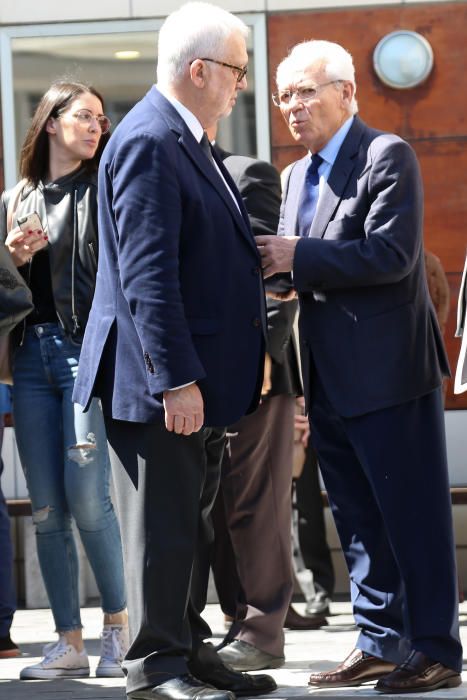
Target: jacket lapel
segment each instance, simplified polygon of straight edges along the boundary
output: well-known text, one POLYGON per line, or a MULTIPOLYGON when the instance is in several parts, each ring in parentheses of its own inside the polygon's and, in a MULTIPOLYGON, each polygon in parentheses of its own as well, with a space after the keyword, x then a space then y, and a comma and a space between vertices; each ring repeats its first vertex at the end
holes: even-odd
POLYGON ((235 204, 222 179, 204 153, 194 137, 191 131, 177 111, 163 95, 153 86, 147 95, 150 100, 162 114, 170 129, 178 135, 178 142, 195 166, 211 184, 222 198, 243 236, 258 256, 257 249, 243 202, 233 181, 214 148, 213 156, 231 190, 238 204, 238 209, 235 204))
POLYGON ((230 195, 226 190, 225 184, 222 182, 221 194, 235 216, 242 221, 242 225, 250 228, 248 215, 242 198, 235 183, 216 150, 214 148, 213 156, 238 205, 238 209, 235 205, 230 195))
POLYGON ((345 188, 356 165, 356 160, 363 132, 363 125, 360 118, 356 117, 339 151, 327 181, 324 185, 310 231, 310 237, 324 237, 326 228, 341 201, 345 188))
POLYGON ((179 142, 195 165, 216 190, 223 200, 226 206, 230 212, 237 226, 250 245, 257 251, 256 245, 250 228, 249 219, 242 200, 239 194, 236 186, 214 149, 213 156, 239 207, 237 207, 225 184, 213 165, 207 158, 194 138, 190 130, 185 126, 184 131, 179 138, 179 142))

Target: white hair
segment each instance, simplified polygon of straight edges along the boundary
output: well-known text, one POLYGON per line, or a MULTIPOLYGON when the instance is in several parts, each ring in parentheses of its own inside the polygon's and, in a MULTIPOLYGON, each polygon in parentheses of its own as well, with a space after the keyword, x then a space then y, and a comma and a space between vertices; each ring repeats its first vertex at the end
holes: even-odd
POLYGON ((158 54, 157 79, 159 84, 166 86, 179 83, 183 76, 187 74, 190 63, 197 58, 209 58, 222 60, 225 41, 233 34, 238 33, 246 39, 250 30, 245 23, 236 16, 217 6, 203 2, 188 2, 169 15, 160 29, 158 41, 158 54))
POLYGON ((326 77, 330 80, 343 80, 351 82, 354 86, 355 91, 351 102, 349 111, 354 115, 358 110, 358 105, 355 96, 356 89, 355 70, 351 54, 338 44, 323 40, 310 40, 298 44, 294 46, 287 57, 278 65, 276 73, 276 83, 279 88, 287 83, 293 73, 303 70, 311 66, 321 66, 326 77))

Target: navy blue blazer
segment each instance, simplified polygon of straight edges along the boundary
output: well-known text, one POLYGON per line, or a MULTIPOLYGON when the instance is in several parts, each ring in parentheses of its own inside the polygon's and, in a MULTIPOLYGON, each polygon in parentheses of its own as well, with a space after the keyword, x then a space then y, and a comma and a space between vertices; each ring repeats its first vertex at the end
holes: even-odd
MULTIPOLYGON (((412 148, 399 137, 371 129, 357 117, 341 147, 319 201, 309 237, 298 241, 293 262, 293 283, 299 294, 302 361, 306 399, 309 394, 309 369, 313 362, 335 409, 343 416, 352 417, 401 403, 426 394, 441 384, 443 374, 449 374, 448 362, 435 314, 427 289, 423 250, 423 192, 418 163, 412 148)), ((308 161, 307 156, 293 165, 285 186, 278 233, 295 236, 299 193, 303 184, 308 161)))
POLYGON ((95 295, 84 338, 73 400, 87 407, 92 396, 101 397, 105 414, 121 420, 144 422, 163 421, 162 391, 196 381, 205 401, 205 425, 222 426, 232 423, 257 406, 262 382, 265 329, 265 304, 260 269, 260 260, 240 195, 219 159, 218 163, 237 200, 238 208, 218 174, 175 109, 154 86, 117 126, 102 156, 99 172, 99 258, 95 295))

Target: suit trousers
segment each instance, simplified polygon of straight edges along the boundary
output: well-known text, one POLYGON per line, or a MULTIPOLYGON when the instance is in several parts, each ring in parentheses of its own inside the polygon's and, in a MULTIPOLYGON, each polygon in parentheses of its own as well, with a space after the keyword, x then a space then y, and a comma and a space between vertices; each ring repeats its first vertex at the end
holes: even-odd
POLYGON ((234 629, 235 637, 274 655, 284 655, 283 625, 293 590, 291 555, 291 501, 293 434, 295 398, 287 395, 277 395, 265 399, 254 413, 244 417, 227 429, 230 434, 229 449, 225 451, 222 467, 221 485, 213 514, 215 541, 212 557, 212 567, 221 606, 239 620, 234 629))
MULTIPOLYGON (((192 653, 192 638, 200 636, 196 626, 199 620, 196 611, 191 613, 188 605, 194 556, 198 540, 209 536, 207 500, 214 500, 219 480, 225 430, 218 428, 204 428, 199 432, 186 437, 167 431, 164 425, 126 422, 105 417, 118 511, 120 517, 128 600, 131 645, 123 664, 127 679, 127 692, 161 684, 171 678, 188 672, 187 661, 192 653), (209 497, 204 494, 205 484, 209 486, 209 497)), ((204 622, 206 635, 211 631, 204 622)))
POLYGON ((310 406, 310 416, 313 438, 351 579, 351 593, 355 619, 360 631, 357 647, 377 657, 399 664, 412 648, 456 671, 462 670, 462 650, 459 638, 457 580, 445 441, 442 390, 438 389, 411 401, 352 418, 339 416, 328 400, 325 391, 315 371, 313 378, 310 406))

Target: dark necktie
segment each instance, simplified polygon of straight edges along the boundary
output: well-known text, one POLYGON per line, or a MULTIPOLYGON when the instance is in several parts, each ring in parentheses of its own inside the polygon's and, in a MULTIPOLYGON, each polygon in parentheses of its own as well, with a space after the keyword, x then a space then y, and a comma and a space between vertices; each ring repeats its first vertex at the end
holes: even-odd
POLYGON ((236 206, 241 214, 241 211, 237 201, 230 187, 226 181, 215 161, 213 154, 213 149, 210 142, 206 132, 204 132, 199 144, 209 160, 211 164, 215 170, 215 174, 222 185, 229 192, 229 196, 231 196, 236 206))
POLYGON ((297 234, 302 237, 308 237, 316 209, 318 200, 319 190, 319 178, 318 169, 324 159, 318 154, 314 154, 306 172, 304 186, 300 195, 297 219, 297 234))
POLYGON ((206 132, 204 132, 202 137, 199 143, 202 149, 203 150, 213 166, 215 167, 215 162, 212 153, 211 145, 208 137, 206 132))

